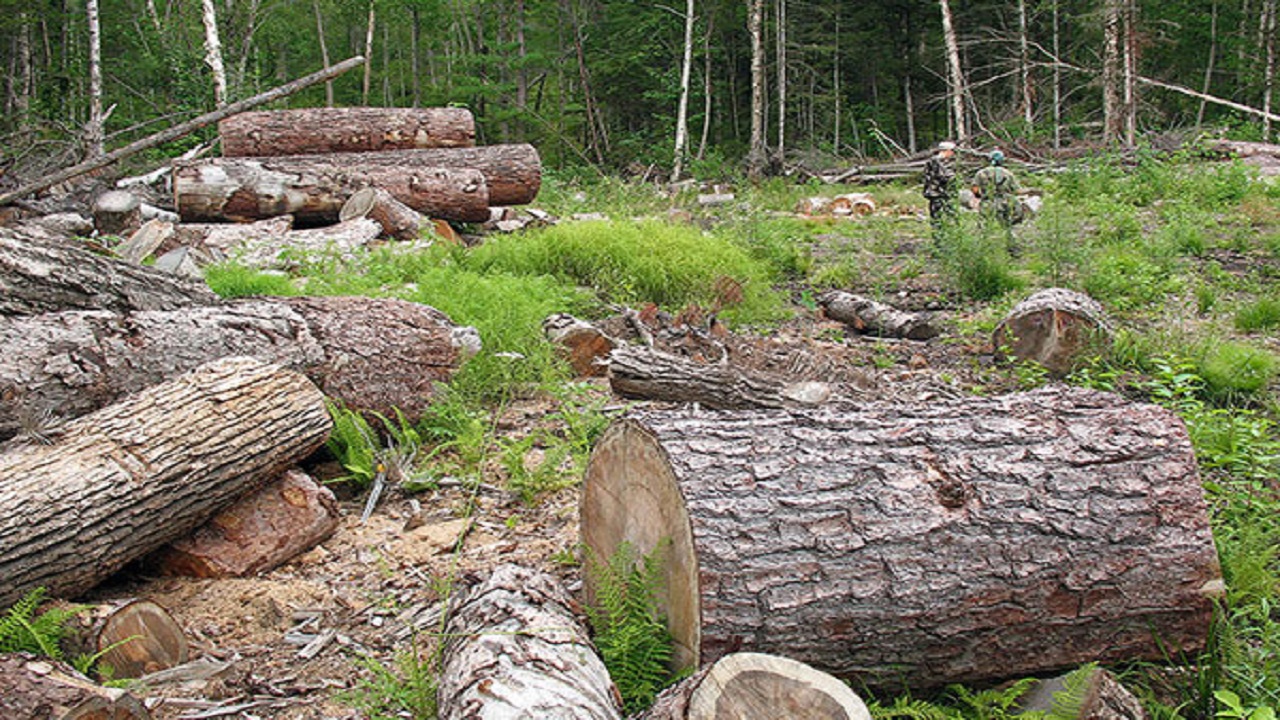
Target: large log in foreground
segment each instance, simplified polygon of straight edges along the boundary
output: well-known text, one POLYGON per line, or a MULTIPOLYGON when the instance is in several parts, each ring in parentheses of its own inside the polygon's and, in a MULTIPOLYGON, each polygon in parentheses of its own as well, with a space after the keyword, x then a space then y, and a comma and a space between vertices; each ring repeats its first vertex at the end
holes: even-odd
POLYGON ((127 311, 140 310, 161 310, 217 303, 220 299, 204 283, 179 277, 157 270, 98 255, 69 243, 65 245, 41 241, 0 229, 0 315, 24 315, 75 309, 127 311))
POLYGON ((573 718, 583 720, 619 720, 622 716, 611 679, 585 628, 573 612, 573 601, 552 577, 513 564, 496 567, 489 579, 471 591, 455 608, 447 625, 438 694, 440 720, 494 720, 552 718, 573 718))
POLYGON ((221 305, 125 314, 83 311, 0 318, 0 345, 7 349, 0 357, 0 438, 37 431, 41 416, 77 417, 212 360, 235 355, 250 356, 302 371, 328 395, 354 409, 375 411, 391 416, 397 407, 412 419, 421 416, 435 396, 436 383, 448 380, 477 342, 473 328, 455 326, 444 314, 428 306, 392 299, 334 297, 236 301, 221 305))
POLYGON ((393 108, 349 107, 345 108, 307 108, 245 112, 223 120, 218 124, 222 150, 225 156, 269 156, 431 148, 473 147, 475 139, 474 119, 470 110, 463 108, 393 108))
POLYGON ((664 608, 682 666, 707 663, 737 649, 785 655, 873 688, 924 687, 1044 672, 1085 662, 1162 658, 1179 648, 1191 653, 1203 646, 1221 577, 1192 448, 1181 420, 1159 406, 1134 404, 1114 395, 1066 387, 996 398, 971 398, 916 408, 877 404, 858 411, 633 412, 613 424, 595 447, 586 473, 581 510, 581 538, 598 557, 609 557, 624 542, 645 553, 667 540, 664 608))
POLYGON ((54 595, 74 598, 129 563, 192 531, 245 492, 263 484, 316 449, 326 438, 332 424, 321 392, 301 374, 248 358, 226 358, 144 391, 100 411, 66 424, 54 444, 12 444, 0 457, 0 607, 9 606, 29 590, 43 585, 54 595))
POLYGON ((0 716, 9 720, 148 720, 152 717, 141 701, 126 690, 98 686, 65 663, 19 653, 0 655, 0 716))

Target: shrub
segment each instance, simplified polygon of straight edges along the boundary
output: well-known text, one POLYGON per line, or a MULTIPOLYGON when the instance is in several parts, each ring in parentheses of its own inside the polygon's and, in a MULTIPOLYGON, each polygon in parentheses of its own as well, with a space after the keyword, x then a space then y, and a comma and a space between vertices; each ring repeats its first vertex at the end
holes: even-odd
POLYGON ((1240 342, 1226 341, 1207 344, 1197 360, 1197 372, 1204 379, 1206 391, 1211 398, 1227 402, 1242 396, 1252 396, 1265 388, 1276 375, 1276 357, 1267 351, 1240 342))
POLYGON ((1002 229, 973 228, 966 225, 957 224, 945 230, 938 238, 937 249, 944 273, 961 294, 973 300, 992 300, 1021 287, 1023 282, 1014 275, 1006 244, 1008 239, 1002 229))

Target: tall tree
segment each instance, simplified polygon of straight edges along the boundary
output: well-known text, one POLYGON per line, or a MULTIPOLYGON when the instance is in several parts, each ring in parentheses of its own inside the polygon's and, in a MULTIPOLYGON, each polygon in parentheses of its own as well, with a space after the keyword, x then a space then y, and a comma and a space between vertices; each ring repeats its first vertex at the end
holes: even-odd
POLYGON ((938 0, 942 16, 943 39, 946 50, 949 79, 949 96, 951 101, 952 123, 955 138, 959 141, 967 141, 969 134, 966 121, 965 100, 965 78, 960 59, 959 46, 956 34, 949 0, 938 0))
POLYGON ((370 0, 368 6, 368 14, 363 55, 366 59, 363 70, 361 104, 367 106, 369 102, 369 97, 371 86, 373 60, 373 45, 375 30, 375 5, 374 0, 370 0))
POLYGON ((750 143, 747 158, 747 166, 748 176, 755 180, 763 176, 767 159, 767 151, 765 137, 765 54, 763 30, 764 0, 748 0, 748 30, 751 41, 751 112, 750 143))
MULTIPOLYGON (((319 47, 321 54, 322 65, 327 68, 331 65, 328 51, 322 12, 320 5, 320 0, 313 0, 313 6, 316 24, 319 47)), ((335 102, 333 80, 328 80, 325 84, 325 93, 326 107, 333 107, 335 102)))
POLYGON ((775 35, 776 39, 775 58, 777 85, 777 136, 776 157, 779 163, 783 160, 786 150, 787 80, 787 0, 776 0, 776 22, 775 35))
POLYGON ((683 49, 681 69, 680 90, 676 120, 674 158, 671 179, 673 183, 680 179, 688 143, 688 109, 690 90, 691 71, 693 58, 693 35, 695 20, 695 0, 686 0, 683 49))
POLYGON ((89 119, 85 131, 85 139, 89 158, 102 156, 105 151, 105 138, 103 108, 102 60, 101 51, 101 26, 98 0, 86 0, 86 12, 88 27, 89 51, 89 96, 90 106, 89 119))
POLYGON ((219 35, 216 11, 212 0, 202 0, 202 22, 204 29, 205 62, 210 68, 212 75, 214 91, 215 103, 218 108, 225 106, 227 101, 227 80, 219 35))

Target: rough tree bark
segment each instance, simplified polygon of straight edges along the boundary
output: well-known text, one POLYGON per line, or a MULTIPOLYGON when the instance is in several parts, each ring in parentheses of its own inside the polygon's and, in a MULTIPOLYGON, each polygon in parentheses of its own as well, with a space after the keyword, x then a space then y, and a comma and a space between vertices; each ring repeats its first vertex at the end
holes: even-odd
POLYGON ((96 230, 101 234, 128 237, 140 227, 142 222, 141 209, 141 201, 130 192, 121 190, 112 190, 103 193, 93 200, 92 213, 96 230))
POLYGON ((749 151, 747 157, 747 170, 749 178, 757 180, 763 177, 767 161, 767 154, 765 122, 765 58, 763 21, 764 15, 764 0, 748 0, 748 29, 751 40, 751 115, 749 151))
POLYGON ((0 343, 7 351, 0 359, 0 438, 33 433, 48 416, 76 417, 217 358, 240 355, 285 365, 305 373, 327 394, 355 409, 393 415, 396 408, 417 419, 433 401, 437 383, 448 380, 464 358, 473 353, 480 343, 473 328, 455 326, 444 314, 428 306, 398 300, 351 297, 254 299, 220 305, 121 314, 102 311, 79 311, 0 319, 0 343))
POLYGON ((819 405, 832 400, 834 391, 829 384, 818 382, 789 382, 780 377, 745 371, 728 363, 709 364, 696 362, 681 356, 639 346, 624 346, 610 353, 609 370, 610 386, 613 392, 624 398, 700 404, 707 407, 719 409, 770 409, 819 405))
POLYGON ((383 233, 382 225, 369 218, 357 218, 332 225, 322 227, 288 231, 281 234, 266 234, 247 238, 238 245, 229 246, 223 250, 226 256, 246 266, 258 268, 297 268, 299 255, 314 254, 333 254, 349 259, 355 250, 366 247, 383 233))
POLYGON ((70 244, 49 243, 21 236, 0 228, 0 315, 26 315, 74 309, 92 309, 122 312, 145 310, 168 310, 197 305, 209 305, 221 301, 203 282, 178 277, 167 273, 98 255, 70 244))
POLYGON ((586 474, 581 509, 581 538, 593 554, 608 558, 623 541, 646 554, 664 541, 665 584, 661 602, 682 666, 701 665, 736 650, 779 653, 873 688, 920 688, 1038 673, 1092 661, 1154 659, 1203 647, 1221 579, 1192 447, 1180 419, 1162 407, 1132 404, 1115 395, 1062 387, 997 398, 970 398, 915 408, 880 403, 858 411, 632 412, 613 425, 595 446, 586 474))
POLYGON ((150 720, 151 716, 139 699, 123 689, 102 687, 91 681, 67 664, 25 654, 0 654, 0 716, 13 719, 73 720, 150 720))
POLYGON ((1064 375, 1070 372, 1088 351, 1101 349, 1111 341, 1112 325, 1101 305, 1087 295, 1062 288, 1051 288, 1035 293, 1016 305, 993 331, 993 346, 997 356, 1010 355, 1019 359, 1035 361, 1053 373, 1064 375))
POLYGON ((438 695, 440 720, 493 720, 513 718, 576 718, 586 720, 613 720, 622 718, 612 681, 589 638, 586 628, 573 612, 574 602, 551 576, 510 564, 497 567, 485 582, 467 594, 452 613, 446 628, 438 695))
POLYGON ((805 718, 809 720, 872 720, 864 702, 844 683, 803 663, 785 657, 755 653, 735 653, 726 656, 661 693, 650 708, 635 720, 746 720, 754 718, 805 718))
POLYGON ((841 322, 860 332, 867 332, 879 335, 917 340, 925 340, 938 336, 939 332, 928 313, 906 312, 859 295, 837 290, 823 292, 817 299, 827 317, 841 322))
POLYGON ((242 356, 218 360, 63 426, 52 444, 9 444, 0 456, 0 605, 7 607, 33 588, 44 586, 55 596, 73 597, 88 590, 127 564, 192 531, 233 500, 301 460, 323 443, 332 426, 322 393, 301 374, 242 356))
POLYGON ((467 148, 475 145, 475 125, 471 111, 465 108, 308 108, 241 113, 219 122, 219 131, 224 156, 273 156, 436 148, 467 148))

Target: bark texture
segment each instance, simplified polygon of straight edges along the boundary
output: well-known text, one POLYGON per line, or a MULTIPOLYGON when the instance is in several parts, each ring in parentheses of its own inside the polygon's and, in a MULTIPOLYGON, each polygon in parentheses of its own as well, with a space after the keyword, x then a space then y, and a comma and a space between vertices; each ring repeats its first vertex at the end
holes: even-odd
POLYGON ((448 623, 438 691, 440 720, 613 720, 622 718, 614 686, 584 627, 572 610, 574 603, 553 577, 510 564, 497 567, 486 581, 470 592, 455 608, 448 623))
POLYGON ((464 108, 391 108, 350 107, 346 108, 308 108, 245 112, 223 120, 218 124, 223 156, 272 156, 435 148, 467 148, 475 145, 475 125, 471 111, 464 108))
POLYGON ((907 312, 862 296, 838 290, 823 292, 818 298, 818 302, 827 316, 847 325, 856 331, 878 335, 916 340, 924 340, 939 336, 939 331, 928 313, 907 312))
POLYGON ((1085 353, 1105 346, 1110 340, 1112 329, 1104 309, 1097 301, 1079 292, 1058 288, 1051 288, 1036 293, 1016 305, 1001 322, 993 332, 993 346, 998 355, 1008 354, 1019 359, 1035 361, 1057 375, 1069 373, 1085 353))
POLYGON ((609 357, 609 380, 612 391, 624 398, 700 404, 714 409, 772 409, 820 405, 836 399, 832 385, 821 382, 788 382, 776 376, 746 371, 726 363, 709 364, 699 363, 677 355, 639 346, 626 346, 613 351, 609 357))
POLYGON ((55 596, 72 597, 85 592, 127 564, 192 531, 229 503, 305 457, 324 441, 332 425, 321 393, 301 374, 248 358, 226 358, 141 392, 100 411, 66 424, 52 444, 10 444, 0 457, 0 606, 8 606, 34 587, 44 586, 55 596))
POLYGON ((165 574, 199 577, 241 577, 268 571, 285 563, 330 537, 338 526, 339 514, 336 498, 328 488, 318 484, 299 468, 289 470, 270 484, 246 495, 188 536, 175 541, 151 557, 147 564, 165 574))
POLYGON ((0 229, 0 316, 25 315, 74 309, 86 309, 115 311, 166 310, 220 302, 219 298, 203 282, 178 277, 156 270, 101 256, 68 244, 42 242, 0 229))
POLYGON ((352 195, 340 209, 339 218, 344 222, 360 218, 368 218, 376 222, 381 228, 384 235, 399 240, 408 241, 418 239, 427 231, 433 227, 430 219, 397 200, 386 191, 380 188, 364 188, 352 195))
POLYGON ((151 716, 141 701, 123 689, 107 688, 97 685, 66 664, 22 653, 0 655, 0 717, 16 720, 149 720, 151 716))
POLYGON ((156 249, 157 254, 162 254, 181 246, 188 246, 213 257, 225 256, 234 248, 271 239, 276 242, 293 228, 293 219, 292 215, 283 215, 248 223, 183 223, 175 226, 172 242, 163 244, 156 249))
POLYGON ((581 538, 598 557, 609 557, 623 541, 646 553, 668 539, 665 610, 682 665, 699 665, 739 650, 782 654, 873 688, 918 688, 1038 673, 1087 662, 1161 658, 1174 647, 1193 653, 1203 646, 1221 577, 1192 448, 1181 420, 1160 406, 1132 404, 1115 395, 1060 387, 999 398, 971 398, 918 407, 877 404, 858 411, 636 412, 615 423, 597 444, 586 472, 581 511, 581 538))
POLYGON ((127 191, 113 190, 101 194, 94 200, 92 211, 95 227, 100 234, 127 237, 139 229, 142 223, 141 210, 141 202, 138 197, 127 191))
POLYGON ((183 629, 165 608, 147 599, 126 599, 92 606, 70 622, 69 635, 63 642, 69 656, 102 654, 100 663, 110 667, 114 679, 134 678, 183 664, 189 660, 189 646, 183 629))
POLYGON ((617 346, 617 342, 592 324, 567 314, 559 313, 546 318, 543 323, 544 334, 553 345, 558 348, 562 356, 567 360, 578 377, 597 377, 606 375, 608 371, 608 356, 617 346))
POLYGON ((473 328, 455 326, 444 314, 427 306, 398 300, 349 297, 243 300, 222 305, 136 313, 79 311, 27 317, 0 317, 0 343, 7 351, 0 359, 0 438, 28 432, 48 414, 74 418, 220 357, 249 356, 299 370, 328 394, 356 410, 371 410, 392 416, 396 407, 412 419, 421 415, 431 403, 437 382, 446 381, 479 342, 473 328))
POLYGON ((243 222, 291 214, 301 223, 326 224, 337 222, 343 204, 351 194, 366 186, 382 187, 401 202, 418 211, 436 217, 465 222, 480 222, 487 219, 491 195, 483 174, 474 168, 451 168, 403 159, 403 163, 390 162, 390 158, 412 152, 420 153, 445 151, 405 151, 375 154, 388 157, 382 162, 369 162, 368 153, 267 158, 217 158, 176 165, 173 179, 176 206, 184 222, 243 222))
POLYGON ((805 718, 809 720, 872 720, 864 702, 844 683, 832 676, 789 658, 755 653, 733 653, 718 660, 701 671, 662 692, 649 709, 636 720, 757 720, 761 718, 805 718))
POLYGON ((260 268, 290 268, 299 266, 299 258, 309 255, 334 255, 349 259, 356 250, 367 246, 382 234, 382 227, 371 219, 357 218, 329 226, 289 231, 282 234, 264 234, 245 238, 241 244, 229 247, 224 251, 225 255, 246 266, 260 268))

